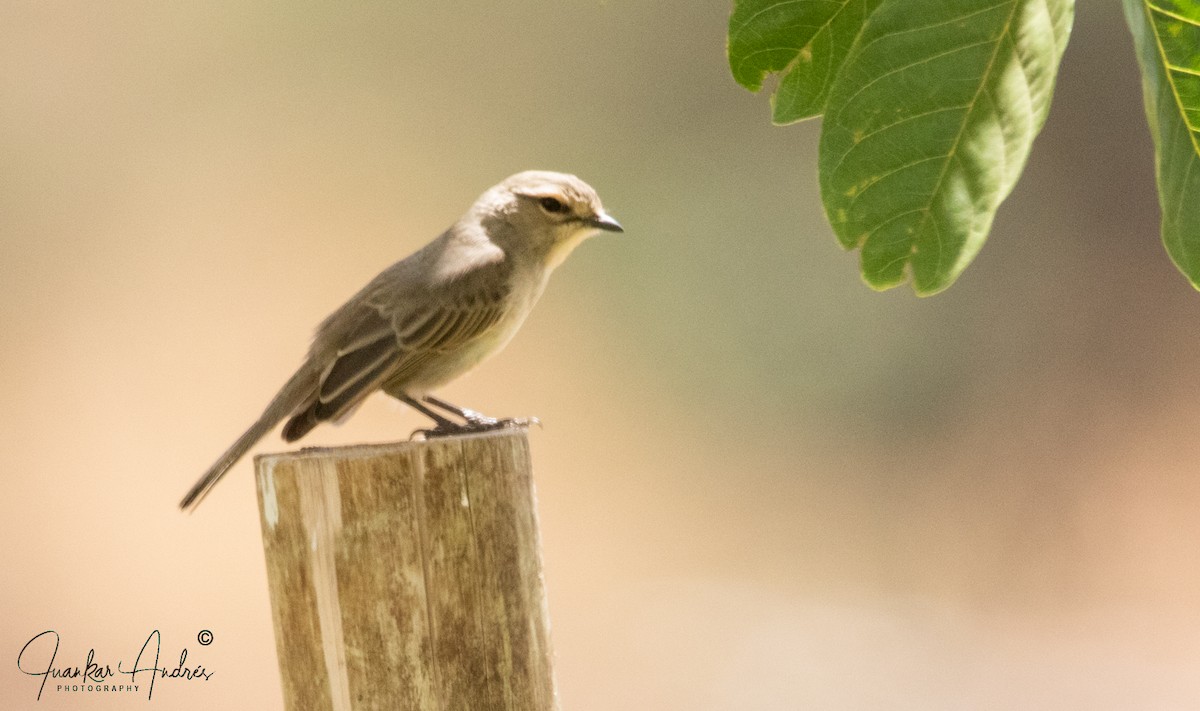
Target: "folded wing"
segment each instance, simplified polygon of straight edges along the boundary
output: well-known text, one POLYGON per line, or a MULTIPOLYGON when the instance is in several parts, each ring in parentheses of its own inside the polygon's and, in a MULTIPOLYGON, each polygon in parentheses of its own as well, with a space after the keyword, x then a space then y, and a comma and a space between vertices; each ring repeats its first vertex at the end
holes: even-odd
POLYGON ((290 442, 300 438, 322 421, 338 420, 348 415, 369 395, 386 383, 399 389, 433 361, 466 346, 472 341, 484 335, 503 318, 505 311, 505 293, 501 290, 492 289, 463 294, 457 299, 389 318, 378 308, 366 303, 356 315, 354 336, 349 344, 337 350, 323 370, 315 394, 293 414, 283 431, 283 439, 290 442))

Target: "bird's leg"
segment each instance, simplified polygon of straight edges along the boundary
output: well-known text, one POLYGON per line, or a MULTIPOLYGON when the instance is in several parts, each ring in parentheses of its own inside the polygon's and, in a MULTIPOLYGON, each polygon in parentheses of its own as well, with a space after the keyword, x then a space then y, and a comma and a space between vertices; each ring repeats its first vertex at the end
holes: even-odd
POLYGON ((422 399, 427 403, 465 419, 467 430, 475 432, 515 427, 527 427, 532 424, 541 424, 537 418, 503 418, 499 419, 486 416, 476 411, 459 407, 433 396, 427 395, 422 399))
POLYGON ((435 428, 414 430, 413 435, 420 433, 427 438, 447 436, 475 431, 467 425, 457 423, 450 420, 425 406, 420 402, 406 395, 400 394, 398 398, 409 406, 433 420, 436 424, 435 428))

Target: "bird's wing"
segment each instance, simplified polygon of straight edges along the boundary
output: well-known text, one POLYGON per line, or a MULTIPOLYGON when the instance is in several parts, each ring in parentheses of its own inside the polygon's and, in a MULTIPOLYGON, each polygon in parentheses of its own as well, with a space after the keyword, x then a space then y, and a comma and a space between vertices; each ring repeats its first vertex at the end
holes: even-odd
POLYGON ((289 442, 297 440, 322 421, 338 419, 347 415, 384 381, 399 356, 395 333, 390 321, 376 309, 362 303, 354 303, 342 308, 323 325, 333 325, 347 341, 341 348, 324 349, 319 339, 310 355, 311 360, 323 364, 310 397, 295 410, 283 431, 283 438, 289 442))
POLYGON ((431 361, 464 347, 485 334, 503 318, 507 310, 506 291, 494 287, 488 290, 463 294, 453 301, 448 301, 420 313, 409 314, 395 325, 401 356, 387 377, 388 384, 402 386, 431 361))
POLYGON ((465 346, 491 329, 505 315, 507 290, 493 286, 488 288, 457 289, 442 298, 418 300, 422 307, 390 308, 399 312, 389 316, 387 307, 370 299, 361 301, 353 314, 354 326, 348 343, 335 351, 319 377, 315 395, 297 411, 284 432, 285 439, 293 442, 321 421, 338 419, 345 416, 385 382, 403 385, 431 361, 465 346))
POLYGON ((316 402, 319 419, 337 419, 343 411, 355 404, 375 388, 395 363, 399 354, 395 334, 386 320, 380 318, 373 328, 347 346, 338 350, 333 360, 327 365, 318 382, 316 402))

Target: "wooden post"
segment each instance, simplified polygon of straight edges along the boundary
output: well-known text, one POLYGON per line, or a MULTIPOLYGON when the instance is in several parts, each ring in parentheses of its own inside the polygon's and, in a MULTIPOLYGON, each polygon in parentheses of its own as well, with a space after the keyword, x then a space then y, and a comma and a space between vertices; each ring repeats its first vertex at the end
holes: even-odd
POLYGON ((555 711, 557 707, 529 449, 525 431, 509 430, 418 442, 308 450, 256 457, 260 515, 284 697, 287 711, 385 709, 403 711, 555 711))

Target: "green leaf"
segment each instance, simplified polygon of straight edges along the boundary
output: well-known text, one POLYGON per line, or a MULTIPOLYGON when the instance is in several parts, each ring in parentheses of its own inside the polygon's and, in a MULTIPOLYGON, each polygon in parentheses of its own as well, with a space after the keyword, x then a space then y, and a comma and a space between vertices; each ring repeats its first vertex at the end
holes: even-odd
POLYGON ((1142 71, 1145 107, 1155 146, 1157 179, 1162 219, 1162 236, 1166 249, 1177 266, 1196 288, 1200 289, 1200 3, 1193 0, 1158 0, 1152 3, 1139 0, 1124 0, 1125 14, 1134 38, 1142 71))
POLYGON ((781 72, 781 80, 772 98, 773 122, 777 124, 793 123, 822 113, 835 76, 868 15, 881 0, 738 0, 729 21, 728 54, 731 69, 736 81, 752 91, 759 91, 768 73, 781 72))
POLYGON ((926 0, 884 0, 870 16, 832 87, 822 131, 819 164, 822 198, 831 224, 844 247, 861 249, 862 276, 873 288, 886 289, 911 279, 915 293, 934 294, 950 285, 977 253, 986 238, 998 206, 1011 191, 1024 166, 1033 141, 1047 115, 1059 61, 1068 40, 1073 13, 1072 0, 926 0))

